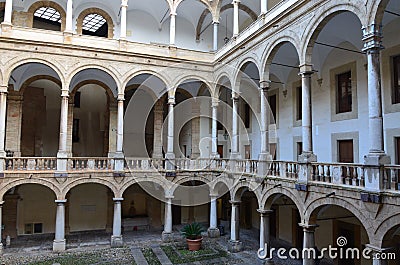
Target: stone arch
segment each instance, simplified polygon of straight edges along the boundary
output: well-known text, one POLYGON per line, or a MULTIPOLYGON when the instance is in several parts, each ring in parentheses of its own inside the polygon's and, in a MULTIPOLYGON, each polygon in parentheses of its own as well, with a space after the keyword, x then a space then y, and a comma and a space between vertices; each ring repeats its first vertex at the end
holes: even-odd
POLYGON ((400 213, 397 213, 383 220, 376 229, 375 232, 374 238, 376 242, 370 242, 377 244, 377 247, 383 247, 384 239, 387 234, 394 228, 398 226, 400 226, 400 213))
POLYGON ((331 1, 333 5, 325 10, 323 13, 317 16, 310 21, 304 32, 305 32, 301 41, 302 46, 299 53, 300 59, 300 65, 306 64, 307 65, 312 65, 312 53, 315 41, 316 41, 320 33, 323 29, 326 24, 335 16, 340 13, 345 12, 350 12, 358 18, 361 23, 361 25, 365 25, 365 20, 366 14, 360 12, 361 9, 359 7, 365 5, 361 1, 353 2, 348 2, 341 4, 336 4, 331 1))
POLYGON ((173 183, 172 192, 176 192, 175 191, 177 188, 178 187, 184 183, 191 181, 198 181, 202 182, 209 187, 209 188, 211 192, 210 180, 211 179, 203 176, 197 175, 195 176, 189 176, 182 178, 178 179, 177 181, 173 183))
POLYGON ((29 85, 35 81, 44 79, 47 80, 48 80, 56 84, 62 88, 62 86, 61 81, 57 79, 52 76, 46 75, 38 75, 27 79, 22 85, 20 89, 20 93, 23 94, 25 90, 29 85))
POLYGON ((373 227, 372 222, 371 224, 372 219, 364 214, 360 206, 354 205, 351 200, 347 200, 343 198, 329 197, 321 197, 310 202, 304 209, 304 223, 309 224, 315 222, 316 215, 323 206, 333 205, 338 206, 347 210, 353 214, 363 225, 368 235, 369 239, 373 238, 373 227))
POLYGON ((65 81, 64 75, 62 74, 61 67, 51 62, 44 59, 38 58, 19 58, 17 57, 9 62, 4 68, 8 70, 4 73, 4 77, 3 81, 5 86, 8 86, 8 81, 10 80, 12 72, 20 66, 31 63, 36 63, 45 65, 52 69, 52 70, 56 72, 56 73, 60 79, 62 84, 61 88, 63 88, 65 81))
POLYGON ((271 45, 268 45, 263 54, 261 63, 262 63, 260 75, 260 79, 264 79, 261 81, 264 81, 269 80, 270 76, 269 75, 269 68, 276 54, 279 50, 284 44, 288 43, 294 46, 300 61, 300 50, 298 44, 301 42, 296 38, 294 38, 298 36, 281 36, 270 44, 271 45))
POLYGON ((95 84, 103 88, 106 92, 109 98, 110 99, 115 98, 114 92, 112 90, 109 86, 102 82, 97 80, 84 80, 86 81, 82 81, 79 83, 74 87, 72 89, 70 93, 70 95, 73 95, 82 87, 89 84, 95 84))
POLYGON ((221 84, 219 84, 222 79, 226 78, 228 80, 230 87, 231 90, 232 88, 232 83, 233 85, 231 78, 230 78, 228 73, 223 72, 219 74, 216 80, 217 80, 216 82, 215 95, 214 93, 215 98, 219 98, 219 96, 221 84))
POLYGON ((234 83, 233 81, 234 86, 232 90, 234 90, 237 88, 235 87, 240 87, 241 77, 242 68, 247 65, 251 63, 253 63, 257 68, 259 77, 261 77, 259 62, 255 61, 257 60, 251 57, 247 57, 239 63, 238 67, 235 69, 234 78, 234 83))
MULTIPOLYGON (((211 15, 212 14, 212 10, 210 9, 205 9, 202 13, 198 21, 196 28, 196 40, 198 41, 200 38, 201 32, 205 19, 210 11, 211 15)), ((251 17, 253 21, 256 21, 258 17, 256 13, 250 9, 247 5, 241 4, 239 5, 239 9, 245 12, 251 17)), ((228 4, 223 6, 222 6, 219 11, 216 12, 219 14, 220 14, 225 11, 234 7, 230 4, 228 4)), ((222 3, 222 1, 219 2, 222 3)))
POLYGON ((152 182, 159 185, 164 191, 163 196, 164 196, 166 192, 170 189, 171 184, 172 183, 162 178, 160 178, 157 176, 148 176, 148 177, 144 179, 130 178, 122 184, 120 188, 119 189, 118 193, 117 193, 119 197, 122 197, 125 191, 131 186, 135 184, 139 184, 139 186, 141 182, 152 182))
POLYGON ((176 91, 179 86, 186 81, 193 79, 197 81, 200 81, 203 82, 206 86, 212 96, 214 93, 214 91, 212 91, 212 87, 210 83, 204 78, 200 76, 194 75, 186 75, 180 78, 175 81, 174 82, 174 86, 173 84, 174 89, 173 93, 175 94, 176 91))
POLYGON ((109 14, 102 9, 92 7, 94 8, 88 8, 82 11, 79 15, 77 19, 77 34, 83 35, 82 34, 82 27, 83 21, 86 16, 94 13, 100 15, 105 19, 108 26, 108 31, 107 38, 112 39, 114 36, 114 24, 113 20, 109 14))
POLYGON ((20 179, 10 182, 3 186, 0 190, 0 200, 3 200, 3 196, 5 195, 7 191, 15 187, 26 184, 33 184, 43 186, 49 188, 54 194, 57 199, 60 200, 65 198, 56 184, 46 179, 38 178, 31 178, 27 179, 20 179))
POLYGON ((230 197, 232 197, 231 190, 230 188, 233 184, 233 182, 228 180, 225 176, 220 178, 219 178, 215 181, 214 181, 209 184, 210 186, 210 194, 217 194, 216 191, 218 185, 225 185, 230 194, 230 197))
POLYGON ((260 208, 267 210, 271 210, 270 209, 277 195, 284 195, 290 199, 296 206, 300 214, 301 219, 303 220, 304 218, 304 203, 302 203, 299 199, 299 195, 294 193, 292 189, 282 188, 277 188, 279 187, 275 188, 272 188, 268 190, 263 194, 260 205, 260 208))
POLYGON ((145 74, 151 75, 161 80, 165 85, 167 89, 170 89, 172 87, 171 82, 167 77, 154 70, 148 70, 150 69, 142 70, 136 70, 132 71, 125 75, 124 79, 123 77, 122 87, 123 91, 119 91, 120 94, 124 94, 126 92, 125 89, 127 85, 130 81, 131 80, 140 75, 145 74))
MULTIPOLYGON (((73 69, 73 71, 69 73, 68 79, 67 79, 69 82, 79 73, 83 71, 93 69, 102 71, 111 76, 117 87, 115 91, 110 88, 115 98, 118 96, 119 89, 118 89, 120 86, 119 79, 116 73, 115 73, 108 68, 105 67, 100 65, 92 64, 86 64, 88 65, 83 65, 78 67, 78 68, 73 69)), ((71 87, 69 87, 69 91, 72 92, 73 88, 71 87)))
POLYGON ((381 24, 383 19, 384 13, 385 10, 390 1, 391 0, 374 0, 376 1, 372 1, 371 7, 367 17, 366 24, 363 26, 374 24, 381 24))
POLYGON ((234 187, 232 188, 231 193, 231 199, 235 201, 239 201, 242 195, 242 191, 248 190, 254 193, 257 199, 258 205, 258 207, 260 207, 261 195, 259 192, 259 188, 260 186, 254 182, 243 181, 239 181, 241 182, 236 183, 234 187))
POLYGON ((61 19, 61 31, 63 31, 65 30, 66 18, 66 13, 63 7, 61 6, 57 3, 52 1, 46 1, 48 0, 44 1, 38 1, 32 4, 27 11, 29 20, 28 23, 29 27, 33 28, 33 22, 34 14, 36 10, 42 7, 49 7, 53 8, 58 12, 59 12, 61 19))
POLYGON ((90 174, 88 178, 84 178, 76 179, 70 182, 65 186, 63 188, 61 192, 62 197, 65 198, 68 192, 72 190, 74 187, 85 184, 99 184, 108 187, 113 193, 115 197, 118 193, 118 189, 114 183, 110 181, 106 180, 96 177, 91 177, 90 174))

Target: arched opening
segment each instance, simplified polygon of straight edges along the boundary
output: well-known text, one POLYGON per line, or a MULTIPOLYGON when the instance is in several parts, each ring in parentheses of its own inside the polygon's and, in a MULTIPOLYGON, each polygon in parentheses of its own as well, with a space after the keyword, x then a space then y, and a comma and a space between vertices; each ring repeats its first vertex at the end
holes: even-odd
POLYGON ((10 236, 12 244, 8 247, 17 248, 33 246, 37 246, 37 241, 48 241, 48 247, 51 247, 52 240, 54 237, 55 228, 56 204, 55 202, 56 198, 54 191, 47 187, 37 184, 22 184, 8 190, 3 197, 4 203, 2 207, 2 218, 3 222, 2 241, 10 236))
POLYGON ((116 139, 117 105, 116 99, 117 91, 117 86, 113 77, 101 69, 84 69, 73 76, 70 87, 71 95, 69 101, 69 109, 68 118, 69 122, 68 135, 68 139, 72 144, 68 146, 74 157, 103 157, 116 152, 116 139))
POLYGON ((232 90, 231 85, 229 81, 226 77, 224 77, 218 81, 219 91, 218 89, 220 103, 219 103, 217 111, 217 152, 221 158, 226 158, 230 157, 231 150, 232 114, 232 107, 233 103, 232 98, 232 90))
POLYGON ((58 151, 59 127, 61 103, 61 82, 56 72, 48 66, 38 63, 30 63, 21 65, 12 71, 9 83, 9 98, 7 106, 7 119, 6 148, 11 156, 30 156, 55 157, 58 151))
POLYGON ((164 154, 162 134, 167 132, 163 128, 164 119, 168 112, 166 107, 167 91, 165 83, 159 78, 150 74, 141 74, 132 78, 127 84, 125 89, 124 114, 124 145, 124 152, 127 157, 145 157, 162 158, 164 154))
POLYGON ((34 28, 50 30, 59 31, 61 31, 61 16, 60 14, 55 8, 47 6, 43 6, 35 10, 35 11, 33 15, 33 23, 32 27, 34 28))
MULTIPOLYGON (((384 236, 382 246, 383 249, 387 250, 383 252, 387 255, 389 255, 389 253, 395 253, 396 257, 399 257, 400 253, 400 225, 396 225, 390 229, 389 230, 384 236)), ((395 265, 397 264, 395 260, 394 260, 388 256, 387 257, 387 258, 381 260, 386 260, 387 264, 388 265, 395 265)))
POLYGON ((77 19, 77 33, 80 34, 93 36, 109 38, 113 38, 114 34, 114 26, 113 21, 109 14, 103 10, 98 8, 89 8, 81 12, 77 19))

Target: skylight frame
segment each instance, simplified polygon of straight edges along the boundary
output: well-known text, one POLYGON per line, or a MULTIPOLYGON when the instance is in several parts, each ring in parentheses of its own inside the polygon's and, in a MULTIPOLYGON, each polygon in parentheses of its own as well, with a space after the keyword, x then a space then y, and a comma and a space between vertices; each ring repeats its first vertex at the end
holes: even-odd
POLYGON ((61 14, 54 8, 47 6, 42 6, 34 12, 34 17, 40 18, 54 22, 60 23, 61 25, 61 14))
POLYGON ((99 14, 95 13, 94 13, 87 15, 84 19, 82 25, 82 29, 88 31, 92 32, 96 32, 107 22, 105 18, 99 14))

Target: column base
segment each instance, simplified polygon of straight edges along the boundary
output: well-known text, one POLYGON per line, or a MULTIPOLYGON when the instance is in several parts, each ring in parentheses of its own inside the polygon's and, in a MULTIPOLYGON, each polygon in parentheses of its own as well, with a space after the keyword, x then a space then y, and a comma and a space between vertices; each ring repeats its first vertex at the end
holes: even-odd
POLYGON ((11 30, 13 26, 11 23, 3 22, 0 24, 2 32, 6 32, 11 30))
POLYGON ((233 252, 231 253, 241 252, 243 248, 243 243, 240 241, 236 241, 230 240, 228 243, 228 251, 233 252))
POLYGON ((208 236, 211 238, 216 238, 220 237, 220 230, 217 228, 208 228, 207 233, 208 231, 208 236))
POLYGON ((173 153, 168 153, 164 155, 166 160, 165 165, 166 170, 174 170, 176 169, 176 165, 174 159, 175 161, 175 154, 173 153))
POLYGON ((118 236, 116 236, 112 235, 111 238, 111 247, 114 248, 123 247, 123 239, 122 235, 118 236))
POLYGON ((365 190, 369 192, 379 193, 384 189, 383 172, 381 169, 381 166, 392 163, 390 157, 383 153, 370 153, 364 157, 365 173, 365 190))
POLYGON ((162 241, 167 243, 168 242, 173 242, 174 238, 173 233, 171 232, 167 232, 163 231, 162 234, 162 241))
POLYGON ((59 151, 57 154, 57 168, 56 173, 66 173, 68 169, 68 153, 63 151, 59 151))
POLYGON ((53 251, 56 252, 62 252, 66 250, 66 240, 64 239, 62 240, 54 240, 53 243, 53 251))
POLYGON ((298 162, 302 163, 306 163, 317 162, 317 157, 314 153, 310 152, 309 154, 309 152, 305 152, 298 156, 298 162))
POLYGON ((124 169, 125 163, 125 157, 123 152, 116 152, 114 156, 114 171, 119 172, 123 172, 125 168, 124 169))

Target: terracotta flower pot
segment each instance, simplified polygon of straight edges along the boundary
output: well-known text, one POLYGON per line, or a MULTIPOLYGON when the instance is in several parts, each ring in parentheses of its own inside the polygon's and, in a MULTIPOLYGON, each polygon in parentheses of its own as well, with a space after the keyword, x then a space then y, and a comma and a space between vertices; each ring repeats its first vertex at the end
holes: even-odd
POLYGON ((186 239, 188 245, 188 249, 191 251, 196 251, 200 249, 201 247, 202 242, 203 238, 201 236, 201 238, 193 240, 191 239, 186 239))

